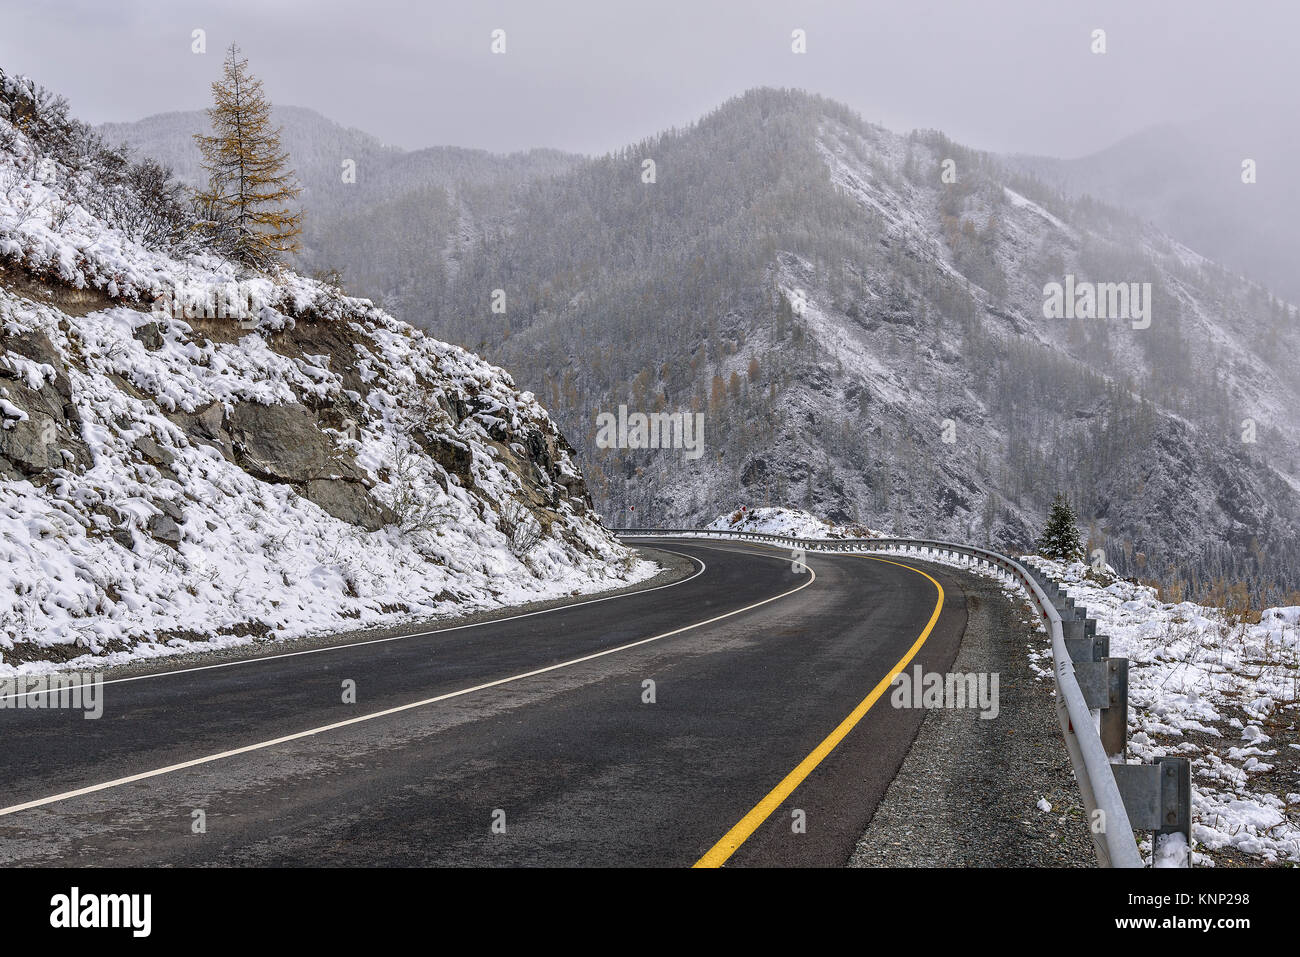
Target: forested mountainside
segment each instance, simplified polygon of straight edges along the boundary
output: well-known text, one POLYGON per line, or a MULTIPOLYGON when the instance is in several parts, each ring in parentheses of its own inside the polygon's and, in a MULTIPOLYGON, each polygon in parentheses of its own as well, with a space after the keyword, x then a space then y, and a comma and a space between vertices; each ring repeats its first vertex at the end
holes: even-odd
POLYGON ((900 534, 931 534, 1018 548, 1030 545, 1057 490, 1074 498, 1091 540, 1123 572, 1204 587, 1218 575, 1247 580, 1259 590, 1300 586, 1300 381, 1296 309, 1132 216, 1064 193, 930 131, 901 136, 864 122, 840 104, 799 92, 759 89, 738 97, 687 129, 669 131, 612 154, 525 179, 483 216, 444 187, 396 194, 338 238, 345 273, 360 278, 346 257, 352 242, 365 277, 352 291, 380 296, 438 335, 483 350, 542 397, 575 445, 598 505, 615 522, 674 525, 706 521, 740 504, 785 504, 900 534), (705 453, 597 448, 597 417, 627 409, 703 412, 705 453), (1136 282, 1133 317, 1045 319, 1045 286, 1136 282))
POLYGON ((0 673, 95 655, 101 662, 181 650, 199 642, 234 642, 388 623, 603 589, 651 573, 598 521, 566 440, 532 394, 519 391, 506 373, 328 285, 279 268, 259 272, 212 253, 196 231, 178 188, 151 162, 133 162, 69 116, 66 104, 29 80, 0 73, 0 673))

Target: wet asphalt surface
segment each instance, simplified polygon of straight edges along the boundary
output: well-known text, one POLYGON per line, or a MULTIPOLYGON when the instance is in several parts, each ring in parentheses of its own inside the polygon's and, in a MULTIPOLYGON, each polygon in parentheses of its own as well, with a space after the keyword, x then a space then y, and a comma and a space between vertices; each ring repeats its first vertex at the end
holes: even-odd
MULTIPOLYGON (((0 864, 97 866, 432 865, 686 866, 695 863, 828 736, 911 649, 929 621, 944 590, 941 614, 910 666, 945 672, 953 663, 968 617, 961 572, 854 556, 809 556, 816 577, 796 572, 788 554, 755 546, 666 540, 652 544, 704 564, 703 573, 664 588, 375 644, 333 647, 198 670, 176 670, 104 685, 104 717, 90 722, 75 711, 0 709, 0 864), (57 796, 57 800, 5 814, 18 805, 57 796)), ((730 866, 846 864, 922 725, 924 710, 893 708, 887 691, 842 740, 754 829, 726 863, 730 866)))

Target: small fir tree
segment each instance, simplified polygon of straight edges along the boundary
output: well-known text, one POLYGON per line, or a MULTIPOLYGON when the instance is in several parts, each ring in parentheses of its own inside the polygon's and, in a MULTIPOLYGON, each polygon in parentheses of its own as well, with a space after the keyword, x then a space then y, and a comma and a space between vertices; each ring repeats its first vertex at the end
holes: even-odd
POLYGON ((1054 500, 1046 526, 1037 543, 1038 550, 1043 556, 1060 561, 1080 561, 1085 557, 1074 511, 1064 493, 1058 493, 1054 500))

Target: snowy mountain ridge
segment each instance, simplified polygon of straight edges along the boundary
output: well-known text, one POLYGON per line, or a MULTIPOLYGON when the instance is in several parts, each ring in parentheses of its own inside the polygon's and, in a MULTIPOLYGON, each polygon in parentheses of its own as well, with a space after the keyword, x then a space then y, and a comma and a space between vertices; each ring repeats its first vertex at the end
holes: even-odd
MULTIPOLYGON (((694 385, 696 405, 711 407, 711 435, 724 437, 708 471, 632 455, 608 466, 599 454, 588 467, 599 487, 610 481, 613 512, 626 503, 675 525, 706 521, 744 489, 750 506, 782 502, 842 520, 891 527, 895 532, 1023 548, 1034 539, 1051 495, 1065 490, 1078 502, 1091 542, 1128 573, 1200 585, 1217 576, 1281 584, 1273 599, 1297 587, 1300 499, 1294 494, 1300 467, 1300 378, 1286 358, 1300 348, 1296 309, 1142 223, 1088 201, 1072 201, 936 134, 899 135, 865 124, 818 99, 761 90, 725 107, 693 131, 661 138, 648 149, 684 165, 690 139, 722 138, 715 125, 752 128, 757 107, 769 129, 786 106, 809 139, 801 205, 820 211, 821 235, 785 223, 769 227, 770 260, 746 288, 724 279, 730 297, 690 362, 705 356, 706 375, 735 383, 721 402, 694 385), (1047 290, 1139 281, 1150 293, 1148 317, 1052 319, 1046 317, 1047 290), (956 180, 941 178, 950 161, 956 180)), ((680 368, 683 356, 648 364, 648 389, 629 368, 622 390, 681 394, 680 376, 656 380, 656 368, 680 368)), ((733 190, 749 208, 770 188, 737 175, 733 190)), ((511 358, 538 346, 526 329, 503 346, 511 358)), ((798 169, 798 146, 788 147, 783 164, 798 169)))

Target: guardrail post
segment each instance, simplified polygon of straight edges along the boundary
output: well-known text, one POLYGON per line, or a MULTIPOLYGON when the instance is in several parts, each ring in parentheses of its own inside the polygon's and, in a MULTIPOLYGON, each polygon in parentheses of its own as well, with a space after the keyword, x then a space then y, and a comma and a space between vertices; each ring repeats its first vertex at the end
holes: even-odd
POLYGON ((1128 659, 1105 657, 1096 660, 1075 662, 1075 675, 1089 709, 1100 711, 1100 738, 1109 757, 1122 756, 1127 748, 1127 717, 1128 659))
POLYGON ((1191 790, 1190 759, 1183 757, 1165 756, 1150 765, 1115 764, 1112 769, 1132 828, 1153 832, 1153 852, 1155 844, 1154 837, 1167 834, 1182 833, 1186 839, 1189 855, 1191 846, 1191 790))
POLYGON ((1109 636, 1097 635, 1089 633, 1075 637, 1064 636, 1066 647, 1072 661, 1076 663, 1103 661, 1109 654, 1109 636))
POLYGON ((1072 610, 1081 617, 1070 618, 1062 617, 1062 634, 1088 707, 1100 711, 1100 737, 1107 754, 1112 757, 1125 755, 1127 747, 1128 683, 1129 660, 1125 658, 1110 658, 1109 653, 1109 637, 1095 635, 1096 620, 1086 617, 1086 608, 1078 607, 1072 610))
POLYGON ((1058 610, 1062 618, 1062 628, 1063 636, 1066 640, 1088 638, 1095 636, 1096 630, 1096 620, 1082 616, 1086 614, 1086 608, 1074 608, 1075 617, 1068 617, 1065 612, 1058 610))
POLYGON ((1099 732, 1103 746, 1109 756, 1123 758, 1127 749, 1128 717, 1128 691, 1129 659, 1106 657, 1109 706, 1101 711, 1099 732))

